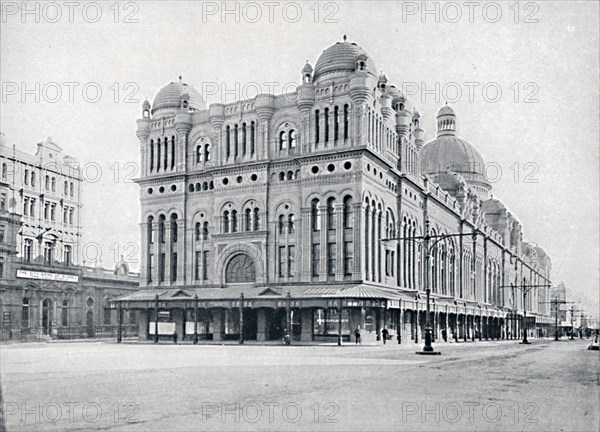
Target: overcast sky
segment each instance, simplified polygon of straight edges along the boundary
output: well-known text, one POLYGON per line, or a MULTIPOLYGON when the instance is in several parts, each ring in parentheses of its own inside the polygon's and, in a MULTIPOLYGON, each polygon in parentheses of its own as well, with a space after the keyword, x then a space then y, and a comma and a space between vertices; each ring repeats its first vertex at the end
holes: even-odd
MULTIPOLYGON (((94 181, 97 163, 103 170, 99 181, 84 185, 84 243, 99 243, 104 267, 114 265, 116 244, 121 254, 130 252, 139 239, 139 213, 138 186, 128 181, 139 158, 139 143, 134 133, 144 97, 151 100, 161 87, 183 75, 183 80, 205 94, 207 102, 229 101, 273 88, 276 93, 294 88, 306 59, 314 65, 321 51, 346 36, 363 47, 392 84, 405 88, 422 116, 427 141, 435 137, 435 113, 448 98, 458 116, 458 134, 477 147, 487 163, 495 197, 500 198, 523 224, 525 240, 539 243, 553 259, 553 280, 597 300, 599 295, 599 127, 598 2, 493 3, 481 2, 471 10, 462 3, 428 3, 429 14, 422 15, 422 2, 284 2, 228 3, 231 14, 223 14, 222 2, 109 2, 100 4, 85 1, 72 8, 63 2, 28 4, 33 13, 24 14, 20 2, 2 2, 0 74, 2 83, 1 130, 20 149, 33 152, 37 143, 49 136, 83 164, 91 164, 85 173, 94 181), (103 92, 97 101, 96 89, 103 92)), ((95 255, 93 248, 87 248, 89 259, 95 255)))

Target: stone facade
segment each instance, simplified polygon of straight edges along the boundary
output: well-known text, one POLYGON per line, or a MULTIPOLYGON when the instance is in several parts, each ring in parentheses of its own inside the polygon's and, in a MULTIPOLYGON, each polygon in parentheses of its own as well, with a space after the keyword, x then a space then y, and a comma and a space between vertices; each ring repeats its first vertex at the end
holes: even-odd
MULTIPOLYGON (((62 149, 50 139, 39 144, 36 155, 28 154, 7 146, 2 134, 0 172, 0 274, 0 340, 27 341, 52 337, 65 338, 96 337, 113 334, 118 320, 116 310, 109 308, 110 299, 138 290, 138 275, 129 272, 125 263, 119 263, 114 271, 78 265, 78 256, 81 233, 80 219, 82 178, 76 162, 70 156, 62 156, 62 149)), ((137 334, 137 314, 133 312, 122 316, 121 321, 129 326, 129 331, 137 334)))
POLYGON ((313 67, 307 63, 301 71, 302 83, 293 94, 260 94, 252 99, 206 107, 199 92, 179 78, 159 91, 152 105, 146 100, 137 126, 142 168, 140 184, 142 256, 140 294, 122 299, 128 307, 142 310, 148 336, 158 311, 182 338, 191 320, 205 336, 246 333, 249 338, 269 338, 263 331, 275 321, 291 327, 295 338, 312 340, 341 333, 347 338, 358 325, 378 336, 384 325, 394 333, 417 341, 424 321, 424 290, 430 287, 433 303, 431 315, 437 336, 444 332, 462 337, 513 337, 519 331, 524 307, 539 325, 547 323, 551 260, 538 245, 524 242, 521 224, 502 202, 489 196, 491 187, 484 174, 483 159, 473 146, 456 136, 456 116, 451 107, 443 106, 438 113, 438 137, 425 145, 418 112, 394 85, 378 73, 372 58, 360 46, 343 40, 326 49, 313 67), (430 234, 429 271, 425 271, 426 256, 422 236, 430 234))

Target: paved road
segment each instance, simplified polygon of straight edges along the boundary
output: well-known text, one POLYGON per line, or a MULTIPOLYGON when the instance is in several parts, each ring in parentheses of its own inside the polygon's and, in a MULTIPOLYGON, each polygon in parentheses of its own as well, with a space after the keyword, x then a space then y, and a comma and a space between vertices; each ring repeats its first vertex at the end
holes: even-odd
POLYGON ((119 431, 164 430, 305 430, 329 431, 350 430, 555 431, 598 431, 600 407, 600 357, 597 351, 586 351, 587 341, 535 341, 527 347, 511 341, 453 344, 436 344, 442 356, 416 356, 416 344, 363 346, 209 346, 94 343, 43 343, 0 346, 0 371, 7 430, 115 430, 119 431))

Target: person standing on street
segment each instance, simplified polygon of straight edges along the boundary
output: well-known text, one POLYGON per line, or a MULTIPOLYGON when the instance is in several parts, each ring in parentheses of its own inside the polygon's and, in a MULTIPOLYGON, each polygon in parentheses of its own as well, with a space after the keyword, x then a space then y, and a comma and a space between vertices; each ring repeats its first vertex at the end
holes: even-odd
POLYGON ((389 330, 388 332, 387 327, 384 327, 383 331, 382 329, 382 336, 383 344, 385 345, 387 341, 389 334, 389 330))
POLYGON ((360 326, 357 326, 357 327, 355 331, 355 344, 360 345, 361 343, 361 331, 360 326))

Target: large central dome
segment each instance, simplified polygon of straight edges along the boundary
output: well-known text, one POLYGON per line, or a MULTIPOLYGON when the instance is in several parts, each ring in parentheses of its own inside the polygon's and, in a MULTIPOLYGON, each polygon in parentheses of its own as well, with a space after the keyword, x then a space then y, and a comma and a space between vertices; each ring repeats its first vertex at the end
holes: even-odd
POLYGON ((424 145, 421 151, 421 164, 422 172, 435 178, 443 173, 452 172, 460 174, 482 199, 487 199, 491 186, 486 177, 486 169, 484 159, 475 147, 462 138, 457 137, 455 132, 456 118, 453 109, 445 105, 439 111, 437 116, 438 124, 438 137, 424 145))
POLYGON ((338 42, 323 51, 316 63, 313 76, 315 81, 321 76, 329 73, 336 72, 350 73, 355 71, 358 58, 364 56, 364 70, 377 78, 377 69, 372 59, 361 47, 354 43, 345 41, 343 42, 338 42))

